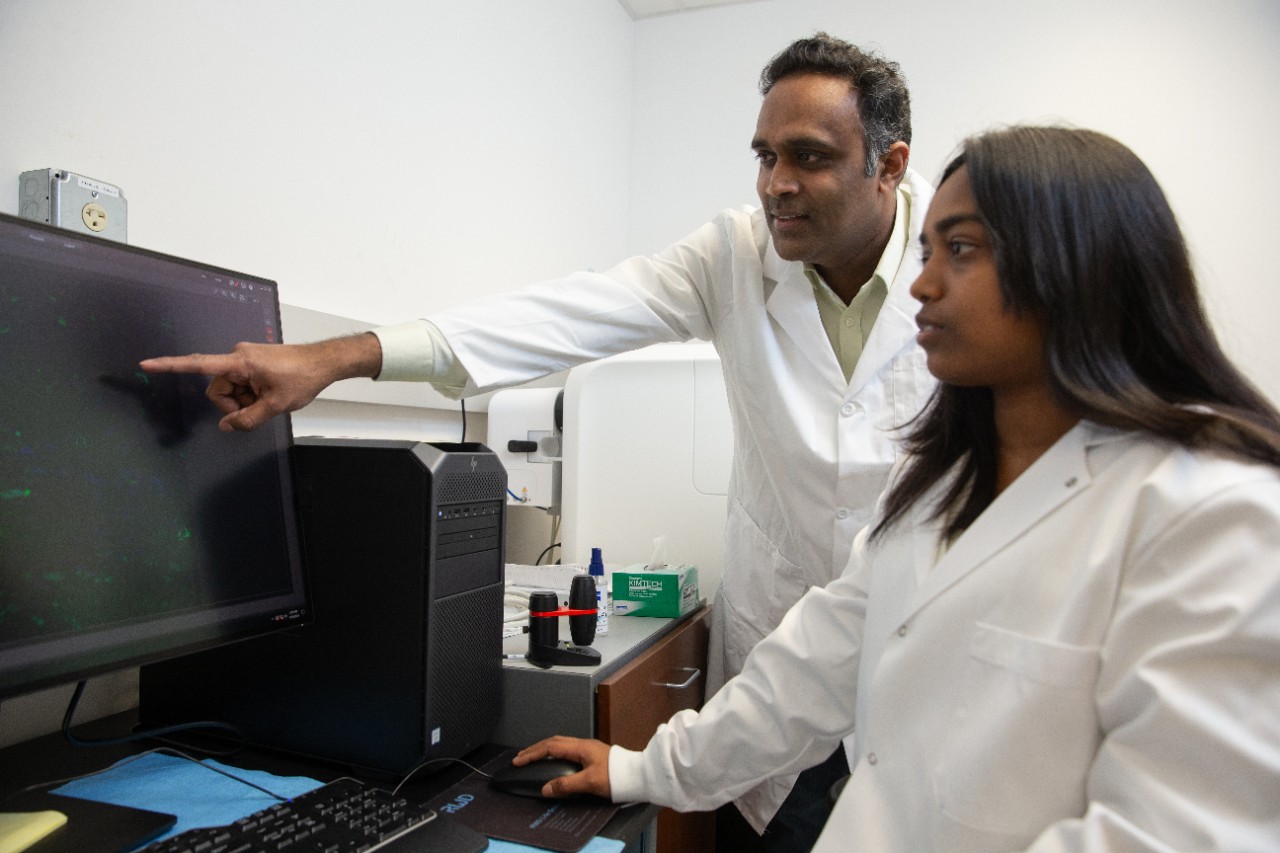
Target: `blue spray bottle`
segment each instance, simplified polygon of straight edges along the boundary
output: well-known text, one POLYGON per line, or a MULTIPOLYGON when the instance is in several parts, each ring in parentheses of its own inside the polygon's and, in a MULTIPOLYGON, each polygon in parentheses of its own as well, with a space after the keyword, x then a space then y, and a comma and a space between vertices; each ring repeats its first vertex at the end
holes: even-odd
POLYGON ((597 623, 596 635, 605 635, 608 631, 609 616, 612 609, 611 592, 609 585, 609 579, 605 573, 600 548, 592 548, 591 560, 589 566, 589 574, 595 583, 596 593, 597 623))

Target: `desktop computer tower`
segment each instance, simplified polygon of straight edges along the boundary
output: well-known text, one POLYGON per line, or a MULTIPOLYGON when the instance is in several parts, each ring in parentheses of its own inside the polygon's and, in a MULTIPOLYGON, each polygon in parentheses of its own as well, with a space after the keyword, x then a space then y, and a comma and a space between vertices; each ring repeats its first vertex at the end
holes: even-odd
POLYGON ((294 446, 298 507, 313 621, 296 628, 142 668, 139 711, 144 727, 205 719, 235 725, 251 744, 341 764, 364 773, 397 777, 429 759, 459 757, 488 741, 501 712, 501 681, 506 473, 495 454, 482 445, 380 440, 299 439, 294 446))

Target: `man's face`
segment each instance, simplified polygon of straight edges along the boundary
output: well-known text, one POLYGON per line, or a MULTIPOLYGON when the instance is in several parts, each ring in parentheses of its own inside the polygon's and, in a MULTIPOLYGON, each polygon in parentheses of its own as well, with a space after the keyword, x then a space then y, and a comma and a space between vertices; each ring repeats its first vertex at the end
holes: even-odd
POLYGON ((777 252, 783 259, 810 262, 839 293, 836 282, 855 272, 861 277, 854 288, 870 277, 893 225, 896 179, 885 180, 881 166, 871 178, 864 174, 865 155, 857 93, 847 81, 827 75, 804 74, 782 78, 764 97, 752 146, 760 163, 757 188, 777 252))

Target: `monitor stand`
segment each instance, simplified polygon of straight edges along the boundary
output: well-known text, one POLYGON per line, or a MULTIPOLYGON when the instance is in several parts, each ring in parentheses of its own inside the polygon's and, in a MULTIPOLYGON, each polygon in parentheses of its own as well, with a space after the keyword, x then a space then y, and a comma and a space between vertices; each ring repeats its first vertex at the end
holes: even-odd
POLYGON ((65 824, 40 840, 32 849, 41 853, 125 853, 155 838, 173 827, 176 822, 174 815, 44 792, 20 794, 3 802, 2 807, 5 812, 30 812, 52 810, 65 814, 68 819, 65 824))

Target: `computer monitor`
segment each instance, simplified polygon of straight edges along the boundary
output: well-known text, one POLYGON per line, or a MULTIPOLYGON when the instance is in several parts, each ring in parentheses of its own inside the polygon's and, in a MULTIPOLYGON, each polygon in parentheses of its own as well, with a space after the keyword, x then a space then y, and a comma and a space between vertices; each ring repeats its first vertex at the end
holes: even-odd
POLYGON ((205 397, 206 377, 143 374, 137 362, 156 355, 227 351, 239 341, 279 342, 280 316, 276 284, 266 280, 0 214, 0 600, 0 698, 189 652, 306 621, 307 606, 295 519, 288 418, 278 418, 253 433, 220 433, 218 412, 205 397))

